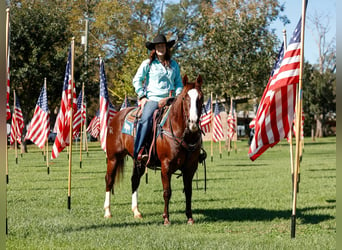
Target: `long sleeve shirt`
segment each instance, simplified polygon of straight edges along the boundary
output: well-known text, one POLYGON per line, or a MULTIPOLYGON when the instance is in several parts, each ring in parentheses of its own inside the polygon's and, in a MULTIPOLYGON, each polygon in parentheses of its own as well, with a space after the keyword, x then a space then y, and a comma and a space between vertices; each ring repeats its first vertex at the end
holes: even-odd
POLYGON ((183 85, 180 73, 180 68, 176 61, 171 60, 170 67, 164 67, 157 58, 149 65, 150 60, 144 60, 138 69, 133 79, 133 85, 137 94, 139 98, 145 95, 149 99, 154 101, 158 101, 164 98, 169 96, 169 92, 172 91, 176 95, 180 94, 183 88, 183 85))

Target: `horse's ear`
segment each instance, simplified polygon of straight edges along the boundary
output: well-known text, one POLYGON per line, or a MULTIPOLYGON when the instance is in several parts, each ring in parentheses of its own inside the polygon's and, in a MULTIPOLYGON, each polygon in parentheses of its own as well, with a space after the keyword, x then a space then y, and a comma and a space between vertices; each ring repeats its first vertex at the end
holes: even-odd
POLYGON ((186 86, 188 83, 188 78, 186 74, 185 74, 182 80, 183 84, 183 86, 186 86))
POLYGON ((197 79, 196 80, 196 87, 197 85, 200 89, 201 88, 203 81, 201 75, 198 75, 197 79))

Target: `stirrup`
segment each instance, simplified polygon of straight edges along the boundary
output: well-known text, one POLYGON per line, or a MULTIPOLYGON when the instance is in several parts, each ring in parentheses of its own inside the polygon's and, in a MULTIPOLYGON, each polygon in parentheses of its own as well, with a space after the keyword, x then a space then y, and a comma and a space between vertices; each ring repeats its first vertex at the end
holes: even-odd
POLYGON ((146 163, 148 159, 148 154, 145 153, 145 147, 142 147, 139 151, 136 161, 137 159, 137 162, 144 162, 146 163))

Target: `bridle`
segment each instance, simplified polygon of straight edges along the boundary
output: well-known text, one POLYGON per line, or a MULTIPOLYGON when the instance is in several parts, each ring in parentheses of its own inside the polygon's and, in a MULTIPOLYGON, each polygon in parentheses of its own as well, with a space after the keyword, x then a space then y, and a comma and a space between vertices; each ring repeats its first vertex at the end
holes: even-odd
MULTIPOLYGON (((172 139, 176 144, 181 146, 189 152, 192 152, 201 147, 202 142, 201 131, 199 121, 199 115, 196 124, 198 126, 198 130, 195 132, 191 132, 189 129, 189 125, 190 119, 188 113, 185 109, 185 104, 184 106, 185 101, 185 97, 183 95, 181 102, 182 100, 182 111, 184 115, 185 124, 185 128, 183 132, 182 136, 179 137, 174 134, 172 124, 170 117, 168 117, 170 131, 168 131, 160 127, 160 136, 165 135, 172 139), (194 134, 195 137, 197 133, 198 140, 193 143, 190 143, 186 142, 185 137, 189 134, 194 134)), ((175 102, 176 100, 179 97, 176 97, 175 102)))

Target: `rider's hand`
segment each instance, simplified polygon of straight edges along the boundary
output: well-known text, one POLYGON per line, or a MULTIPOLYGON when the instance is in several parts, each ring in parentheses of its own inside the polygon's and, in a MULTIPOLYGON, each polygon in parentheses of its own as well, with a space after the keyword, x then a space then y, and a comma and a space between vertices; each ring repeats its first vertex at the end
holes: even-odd
POLYGON ((142 107, 140 108, 143 109, 145 104, 146 104, 147 101, 148 103, 148 99, 146 97, 142 98, 140 101, 139 99, 138 105, 142 107))

